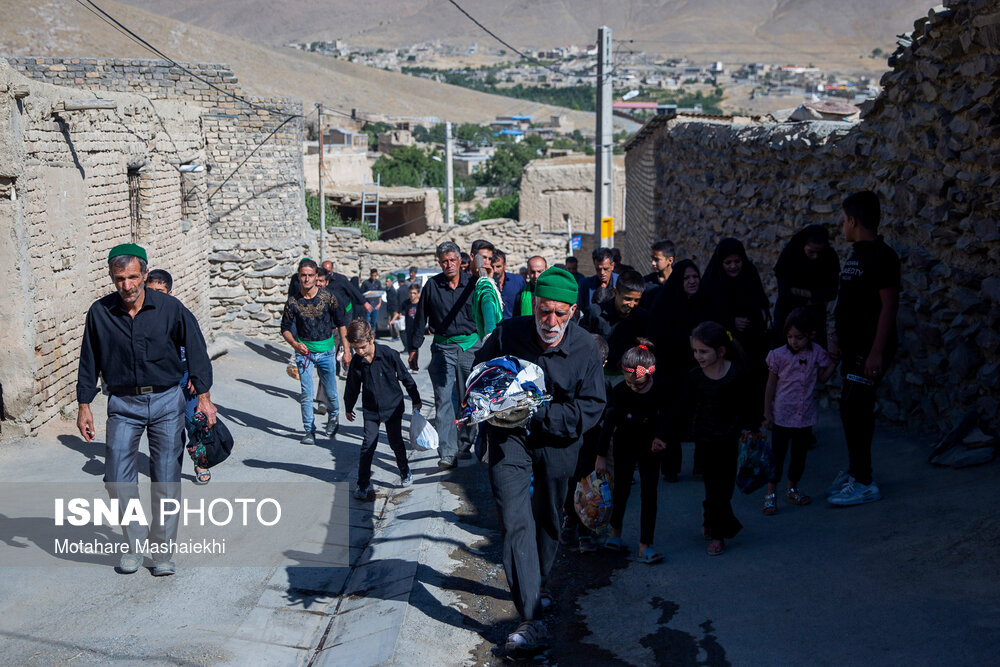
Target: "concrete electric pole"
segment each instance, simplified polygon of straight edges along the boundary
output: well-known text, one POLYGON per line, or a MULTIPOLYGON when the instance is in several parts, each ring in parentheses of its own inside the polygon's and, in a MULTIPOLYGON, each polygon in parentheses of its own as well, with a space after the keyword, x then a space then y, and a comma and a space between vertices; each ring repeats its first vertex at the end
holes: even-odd
POLYGON ((444 216, 445 224, 452 224, 455 222, 454 217, 454 200, 452 150, 452 126, 451 122, 445 122, 445 147, 446 191, 446 210, 444 216))
POLYGON ((595 147, 595 230, 594 247, 614 247, 613 199, 613 127, 612 104, 612 29, 603 25, 598 32, 597 103, 595 147))
POLYGON ((319 146, 318 172, 319 182, 318 189, 320 212, 320 247, 319 252, 321 265, 325 259, 326 232, 325 217, 325 204, 323 186, 324 177, 323 128, 323 107, 321 103, 316 106, 317 108, 318 148, 319 146))

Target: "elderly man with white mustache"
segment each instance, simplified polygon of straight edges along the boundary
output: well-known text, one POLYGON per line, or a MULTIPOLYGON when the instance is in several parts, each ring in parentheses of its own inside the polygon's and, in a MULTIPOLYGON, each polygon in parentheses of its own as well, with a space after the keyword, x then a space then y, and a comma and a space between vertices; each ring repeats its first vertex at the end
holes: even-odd
POLYGON ((553 600, 543 588, 557 553, 563 502, 576 464, 583 434, 600 420, 606 401, 601 359, 592 336, 573 322, 578 291, 576 279, 566 271, 553 266, 540 275, 535 286, 532 316, 515 317, 501 323, 476 354, 476 364, 507 354, 538 365, 545 373, 545 392, 554 398, 541 406, 524 426, 504 428, 483 422, 493 496, 497 504, 503 539, 503 561, 511 594, 522 623, 507 639, 505 648, 510 654, 538 652, 548 645, 547 631, 538 618, 553 600))

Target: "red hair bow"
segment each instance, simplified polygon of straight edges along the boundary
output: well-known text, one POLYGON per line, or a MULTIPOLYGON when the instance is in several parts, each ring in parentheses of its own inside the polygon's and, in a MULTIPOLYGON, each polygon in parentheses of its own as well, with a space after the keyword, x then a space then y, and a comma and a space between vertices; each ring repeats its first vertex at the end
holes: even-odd
POLYGON ((648 374, 652 375, 655 371, 655 364, 647 368, 641 365, 634 368, 630 368, 622 365, 622 369, 627 372, 636 374, 640 378, 648 374))

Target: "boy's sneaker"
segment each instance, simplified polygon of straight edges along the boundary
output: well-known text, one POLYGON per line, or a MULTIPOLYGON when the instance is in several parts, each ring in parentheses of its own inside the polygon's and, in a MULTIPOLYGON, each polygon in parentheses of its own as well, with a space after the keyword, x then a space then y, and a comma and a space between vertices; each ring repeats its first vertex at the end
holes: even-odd
POLYGON ((863 504, 880 500, 882 497, 879 489, 874 481, 870 484, 866 485, 852 479, 839 493, 832 495, 827 499, 830 504, 837 506, 850 506, 863 504))
POLYGON ((339 415, 335 416, 331 415, 331 418, 327 422, 325 430, 326 436, 331 439, 335 437, 338 433, 340 424, 338 419, 339 415))
POLYGON ((828 498, 839 493, 847 486, 849 482, 853 481, 853 478, 845 468, 844 470, 840 470, 830 486, 826 489, 826 495, 828 498))
POLYGON ((369 485, 363 488, 361 487, 356 487, 353 493, 354 498, 360 500, 365 501, 369 500, 369 496, 371 495, 371 486, 369 485))
POLYGON ((538 653, 548 648, 549 644, 548 631, 540 621, 527 621, 520 624, 516 630, 507 637, 504 648, 507 653, 513 655, 521 655, 538 653))
POLYGON ((300 440, 300 443, 304 445, 315 445, 315 432, 311 431, 305 434, 300 440))
POLYGON ((405 476, 401 476, 401 487, 409 487, 412 483, 412 473, 408 471, 405 476))

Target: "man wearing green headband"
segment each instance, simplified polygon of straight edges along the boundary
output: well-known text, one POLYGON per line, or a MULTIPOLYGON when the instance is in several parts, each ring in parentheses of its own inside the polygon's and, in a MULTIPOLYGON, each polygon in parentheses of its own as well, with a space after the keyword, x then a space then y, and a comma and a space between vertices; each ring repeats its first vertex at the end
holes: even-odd
POLYGON ((506 640, 506 650, 513 654, 538 652, 548 646, 547 631, 538 619, 543 610, 552 605, 552 598, 543 588, 557 554, 563 503, 576 465, 583 434, 597 424, 603 412, 606 400, 601 358, 591 335, 573 322, 579 287, 573 275, 555 266, 544 271, 535 283, 532 316, 516 317, 502 322, 484 343, 474 360, 478 364, 507 354, 538 365, 544 372, 545 392, 554 398, 540 407, 524 426, 507 429, 483 422, 493 496, 497 504, 503 543, 503 560, 510 591, 522 623, 506 640))
POLYGON ((216 424, 216 407, 211 403, 212 367, 197 319, 174 297, 145 287, 148 260, 144 248, 132 243, 115 246, 108 255, 109 274, 117 290, 93 303, 87 314, 80 356, 76 391, 79 408, 77 427, 87 443, 97 436, 90 404, 98 393, 98 375, 102 378, 109 392, 104 480, 110 496, 124 507, 133 499, 139 501, 137 463, 140 438, 145 430, 149 442, 153 516, 148 527, 132 523, 122 526, 129 550, 120 557, 119 572, 129 574, 139 570, 148 536, 154 563, 153 576, 171 575, 176 569, 167 546, 177 540, 178 515, 163 516, 159 510, 167 499, 179 502, 185 398, 179 383, 186 369, 199 401, 195 411, 203 413, 209 426, 216 424), (182 363, 179 350, 185 348, 186 363, 182 363))

